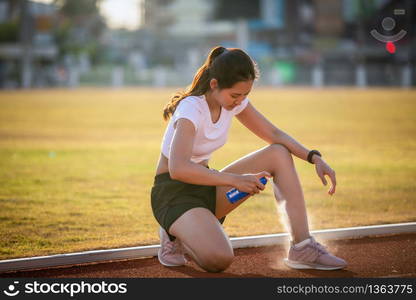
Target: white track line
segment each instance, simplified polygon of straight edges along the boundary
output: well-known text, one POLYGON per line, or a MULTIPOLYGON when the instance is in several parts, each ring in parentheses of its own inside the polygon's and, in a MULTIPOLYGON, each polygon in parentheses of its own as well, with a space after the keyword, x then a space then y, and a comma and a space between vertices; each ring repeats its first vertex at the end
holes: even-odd
POLYGON ((382 276, 376 278, 400 278, 415 277, 415 274, 413 273, 406 273, 404 274, 397 274, 382 276))
MULTIPOLYGON (((43 256, 5 260, 0 260, 0 272, 24 270, 70 265, 86 263, 139 258, 156 256, 160 245, 151 245, 147 246, 100 250, 43 256)), ((357 238, 369 236, 386 235, 405 233, 412 233, 416 232, 416 222, 393 224, 353 227, 311 231, 311 234, 318 239, 336 239, 357 238)), ((251 236, 231 238, 233 248, 255 247, 282 244, 287 243, 289 236, 286 232, 281 234, 274 234, 251 236)))

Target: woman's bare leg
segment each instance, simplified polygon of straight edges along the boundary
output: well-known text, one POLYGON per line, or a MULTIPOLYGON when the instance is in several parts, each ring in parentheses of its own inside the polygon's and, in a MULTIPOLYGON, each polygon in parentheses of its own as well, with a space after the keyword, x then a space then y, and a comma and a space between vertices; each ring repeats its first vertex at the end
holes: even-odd
MULTIPOLYGON (((202 268, 211 272, 217 272, 226 269, 232 261, 234 256, 232 246, 229 239, 218 220, 233 210, 251 196, 247 196, 232 205, 226 197, 226 193, 232 186, 217 186, 216 195, 216 212, 215 216, 208 210, 204 208, 194 208, 186 212, 171 225, 169 233, 177 237, 183 244, 187 251, 202 268)), ((249 154, 224 168, 220 171, 239 174, 256 173, 267 171, 273 176, 274 192, 276 198, 288 220, 288 228, 294 242, 299 242, 309 237, 309 230, 305 204, 301 187, 291 154, 284 145, 274 144, 249 154)))
MULTIPOLYGON (((295 167, 292 156, 285 146, 278 144, 273 144, 251 153, 227 166, 219 171, 224 172, 240 174, 253 173, 258 173, 263 171, 267 171, 273 176, 274 190, 275 197, 285 217, 288 229, 294 242, 296 243, 304 240, 310 236, 307 216, 303 192, 301 186, 295 167)), ((233 187, 230 186, 217 186, 217 200, 216 217, 221 218, 237 207, 251 196, 246 197, 234 204, 231 204, 226 197, 226 192, 233 187)))
POLYGON ((216 217, 206 208, 199 207, 188 210, 173 223, 169 229, 169 233, 173 235, 181 241, 187 252, 199 266, 208 271, 213 272, 218 272, 227 268, 231 263, 234 257, 233 249, 230 241, 216 217))

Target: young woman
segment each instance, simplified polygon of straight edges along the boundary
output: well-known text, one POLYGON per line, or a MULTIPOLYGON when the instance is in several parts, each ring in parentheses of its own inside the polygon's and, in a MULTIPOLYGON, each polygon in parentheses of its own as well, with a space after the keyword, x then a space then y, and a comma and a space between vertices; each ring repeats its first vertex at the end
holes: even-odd
POLYGON ((190 87, 184 92, 176 94, 164 108, 164 120, 170 120, 163 137, 161 152, 151 193, 151 202, 154 215, 160 225, 159 234, 162 243, 158 255, 159 262, 166 266, 183 266, 187 260, 184 254, 188 254, 200 267, 211 272, 218 272, 227 268, 232 262, 234 255, 232 245, 221 225, 226 215, 236 208, 251 196, 264 190, 265 186, 259 181, 262 176, 269 178, 274 190, 274 195, 287 217, 291 239, 291 246, 285 263, 290 267, 300 269, 308 268, 328 270, 339 269, 346 266, 346 261, 332 255, 310 235, 303 193, 294 164, 292 154, 315 165, 316 171, 325 186, 327 183, 325 175, 329 176, 332 184, 328 194, 335 194, 336 180, 335 173, 323 159, 317 150, 310 151, 275 126, 256 110, 247 97, 253 87, 253 82, 258 76, 256 65, 248 55, 240 49, 233 48, 215 47, 209 54, 204 64, 197 72, 190 87), (229 128, 234 115, 246 127, 269 145, 243 157, 219 171, 209 168, 208 164, 211 153, 226 143, 229 128), (233 204, 226 198, 226 192, 233 188, 249 193, 246 197, 233 204))

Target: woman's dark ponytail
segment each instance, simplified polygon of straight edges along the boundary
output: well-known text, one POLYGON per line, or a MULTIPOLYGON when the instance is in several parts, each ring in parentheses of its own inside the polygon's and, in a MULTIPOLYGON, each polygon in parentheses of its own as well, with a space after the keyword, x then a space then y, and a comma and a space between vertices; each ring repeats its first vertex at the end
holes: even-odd
POLYGON ((246 80, 255 80, 258 76, 258 72, 255 64, 246 53, 239 49, 234 48, 229 50, 221 46, 217 46, 211 50, 203 65, 199 68, 195 75, 191 84, 185 91, 177 92, 166 105, 163 112, 163 118, 167 121, 174 113, 179 102, 186 97, 191 96, 199 96, 205 94, 210 88, 210 79, 215 78, 218 80, 220 88, 228 88, 235 84, 236 82, 246 80), (229 55, 230 59, 226 59, 229 55))

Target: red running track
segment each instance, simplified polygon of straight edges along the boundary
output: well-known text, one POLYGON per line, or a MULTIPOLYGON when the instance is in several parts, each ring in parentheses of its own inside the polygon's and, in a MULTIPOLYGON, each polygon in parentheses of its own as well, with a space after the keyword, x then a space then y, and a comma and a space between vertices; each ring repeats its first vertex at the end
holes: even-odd
POLYGON ((286 246, 277 245, 273 246, 252 248, 236 249, 234 261, 228 269, 221 273, 209 273, 204 271, 193 262, 181 267, 163 267, 155 257, 98 263, 94 263, 36 270, 1 273, 0 277, 6 278, 11 277, 80 278, 140 278, 223 277, 276 277, 295 277, 299 278, 324 277, 366 277, 370 278, 379 277, 416 277, 416 233, 406 234, 341 240, 322 241, 332 253, 347 260, 348 266, 343 270, 330 271, 310 270, 292 270, 286 267, 282 261, 287 252, 286 246))

